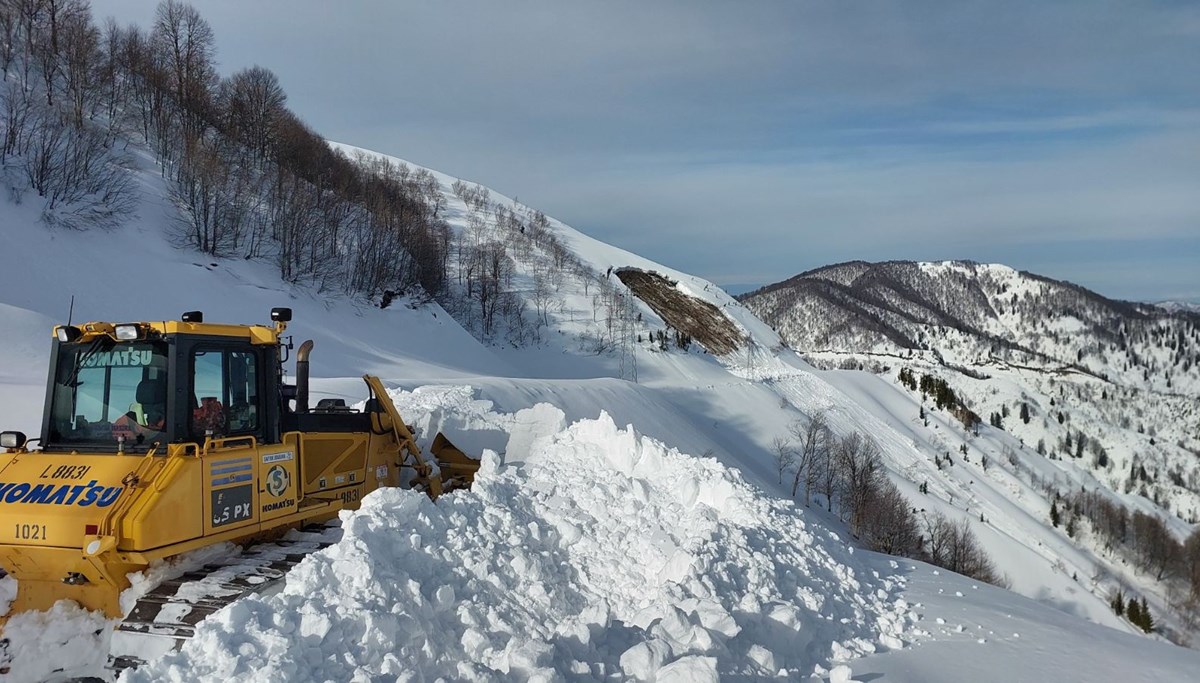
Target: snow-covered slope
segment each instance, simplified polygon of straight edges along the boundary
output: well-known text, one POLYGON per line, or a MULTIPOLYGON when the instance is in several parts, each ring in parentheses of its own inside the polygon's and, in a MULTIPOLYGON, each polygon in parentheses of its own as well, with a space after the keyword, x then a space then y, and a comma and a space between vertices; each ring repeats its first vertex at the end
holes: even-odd
MULTIPOLYGON (((76 320, 169 318, 189 309, 203 309, 209 321, 262 322, 271 306, 292 305, 296 338, 316 338, 313 366, 319 392, 362 400, 362 372, 381 374, 423 439, 441 428, 469 452, 493 450, 477 487, 433 505, 411 492, 380 491, 344 519, 343 541, 298 565, 281 593, 232 606, 202 628, 185 650, 132 675, 138 680, 376 680, 407 677, 498 680, 535 678, 704 680, 712 674, 798 678, 884 671, 898 680, 925 680, 909 662, 929 650, 944 667, 1036 651, 1041 659, 1028 673, 1071 666, 1072 636, 1061 635, 1062 656, 1046 643, 1056 629, 1099 634, 1114 646, 1095 654, 1095 667, 1135 680, 1143 671, 1127 654, 1146 651, 1166 679, 1183 679, 1200 661, 1191 651, 1157 645, 1108 612, 1104 599, 1111 584, 1088 573, 1096 559, 1045 524, 1045 499, 1026 483, 1021 468, 996 454, 987 472, 968 462, 947 471, 933 465, 934 455, 966 439, 951 421, 935 415, 927 427, 916 421, 917 400, 886 382, 859 372, 820 372, 784 350, 770 328, 712 284, 611 247, 549 219, 548 228, 579 264, 556 284, 557 304, 546 310, 538 337, 518 346, 497 334, 480 343, 441 306, 396 302, 386 309, 278 284, 264 263, 201 260, 168 244, 160 226, 176 218, 148 161, 140 173, 146 192, 137 221, 111 233, 47 232, 29 207, 0 203, 4 244, 25 257, 0 267, 0 394, 5 427, 37 431, 50 325, 64 321, 73 294, 76 320), (914 505, 967 520, 1017 590, 1043 605, 914 563, 856 550, 835 518, 782 500, 771 444, 796 419, 824 411, 839 433, 864 432, 880 442, 888 469, 914 505), (659 272, 683 292, 719 308, 746 338, 746 346, 719 359, 699 348, 661 350, 648 336, 665 323, 608 273, 624 266, 659 272), (596 297, 620 295, 625 328, 605 323, 613 306, 596 297), (1126 632, 1083 625, 1065 611, 1126 632), (1010 613, 1022 626, 998 630, 1010 613), (854 658, 875 652, 866 669, 854 658)), ((63 609, 59 615, 19 615, 8 624, 13 680, 100 673, 96 651, 67 647, 65 639, 97 631, 96 619, 63 609)), ((446 199, 445 216, 457 231, 501 234, 497 209, 527 210, 497 194, 471 206, 454 191, 455 179, 439 176, 446 199)), ((513 296, 534 303, 540 253, 514 251, 513 296)), ((1015 442, 987 434, 972 443, 970 461, 1015 442)), ((1010 681, 1012 665, 970 677, 1010 681)))

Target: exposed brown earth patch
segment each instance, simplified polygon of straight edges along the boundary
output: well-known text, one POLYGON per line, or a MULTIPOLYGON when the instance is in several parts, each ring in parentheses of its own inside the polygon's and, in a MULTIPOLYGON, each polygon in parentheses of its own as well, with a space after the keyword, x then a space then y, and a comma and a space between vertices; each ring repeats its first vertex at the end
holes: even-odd
POLYGON ((660 274, 631 268, 616 270, 616 275, 636 296, 647 304, 671 327, 689 336, 715 355, 725 355, 739 348, 743 341, 741 335, 731 320, 712 304, 686 294, 675 288, 676 283, 660 274))

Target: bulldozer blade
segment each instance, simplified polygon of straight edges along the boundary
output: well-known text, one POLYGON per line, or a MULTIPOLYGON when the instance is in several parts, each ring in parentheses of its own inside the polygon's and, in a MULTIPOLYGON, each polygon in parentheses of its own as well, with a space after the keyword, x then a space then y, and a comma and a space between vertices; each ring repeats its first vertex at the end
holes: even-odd
POLYGON ((430 450, 442 474, 443 481, 447 490, 469 487, 480 464, 478 460, 470 457, 457 447, 443 434, 439 432, 435 437, 431 446, 430 450))

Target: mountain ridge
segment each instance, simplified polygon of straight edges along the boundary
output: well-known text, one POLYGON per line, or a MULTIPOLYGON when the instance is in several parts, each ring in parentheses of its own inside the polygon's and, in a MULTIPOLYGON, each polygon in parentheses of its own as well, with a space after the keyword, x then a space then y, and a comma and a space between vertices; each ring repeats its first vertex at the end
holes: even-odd
MULTIPOLYGON (((1195 330, 1200 323, 1200 315, 1188 312, 1173 312, 1148 304, 1110 299, 1072 283, 1000 265, 961 261, 926 262, 904 261, 867 262, 854 261, 817 268, 737 297, 803 351, 838 348, 838 337, 854 337, 881 351, 890 342, 892 351, 927 350, 929 339, 925 325, 949 328, 988 344, 1000 344, 1016 351, 1045 356, 1037 337, 1059 333, 1048 325, 1051 318, 1074 318, 1098 341, 1126 345, 1128 336, 1146 336, 1152 333, 1150 326, 1160 322, 1177 336, 1182 335, 1187 349, 1173 365, 1187 365, 1182 372, 1192 374, 1198 354, 1191 352, 1198 342, 1195 330)), ((1076 358, 1050 354, 1053 358, 1105 376, 1109 368, 1083 361, 1088 350, 1081 341, 1074 350, 1076 358)))

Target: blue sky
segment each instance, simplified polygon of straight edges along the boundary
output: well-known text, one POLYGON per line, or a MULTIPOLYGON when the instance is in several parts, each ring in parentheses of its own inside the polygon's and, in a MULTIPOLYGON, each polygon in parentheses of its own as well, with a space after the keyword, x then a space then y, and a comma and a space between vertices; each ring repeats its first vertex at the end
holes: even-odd
MULTIPOLYGON (((313 0, 207 0, 196 5, 215 28, 223 74, 258 63, 278 74, 297 113, 328 138, 385 152, 493 187, 603 240, 723 284, 774 282, 808 269, 846 260, 960 259, 1002 263, 1083 285, 1115 298, 1200 299, 1200 2, 1011 2, 608 1, 586 2, 471 1, 326 3, 313 0)), ((156 3, 143 0, 93 1, 95 15, 149 25, 156 3)))

